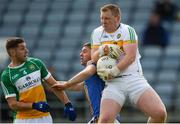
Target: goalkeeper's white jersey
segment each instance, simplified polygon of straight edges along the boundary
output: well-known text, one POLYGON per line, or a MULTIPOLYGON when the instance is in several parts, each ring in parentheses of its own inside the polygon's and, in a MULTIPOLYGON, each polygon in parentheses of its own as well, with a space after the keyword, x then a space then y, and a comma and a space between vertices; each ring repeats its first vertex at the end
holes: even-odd
MULTIPOLYGON (((129 44, 136 43, 138 42, 138 38, 136 33, 134 29, 128 25, 121 23, 120 24, 120 25, 116 31, 112 33, 107 33, 102 26, 98 27, 99 28, 94 29, 91 36, 92 48, 97 48, 101 45, 106 44, 117 44, 120 48, 123 51, 123 46, 129 44)), ((123 71, 120 75, 136 74, 138 73, 142 74, 142 68, 139 60, 141 57, 139 53, 138 48, 136 54, 136 58, 135 60, 127 69, 123 71)), ((120 55, 119 60, 119 61, 125 56, 125 52, 123 52, 124 53, 120 55)))

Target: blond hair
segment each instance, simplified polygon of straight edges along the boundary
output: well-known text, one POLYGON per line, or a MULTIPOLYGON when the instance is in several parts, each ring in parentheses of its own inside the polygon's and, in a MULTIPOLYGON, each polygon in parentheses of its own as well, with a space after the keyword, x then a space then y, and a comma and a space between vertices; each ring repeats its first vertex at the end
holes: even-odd
POLYGON ((105 12, 110 10, 113 16, 121 16, 121 11, 119 6, 115 4, 105 4, 105 5, 101 7, 100 12, 105 12))

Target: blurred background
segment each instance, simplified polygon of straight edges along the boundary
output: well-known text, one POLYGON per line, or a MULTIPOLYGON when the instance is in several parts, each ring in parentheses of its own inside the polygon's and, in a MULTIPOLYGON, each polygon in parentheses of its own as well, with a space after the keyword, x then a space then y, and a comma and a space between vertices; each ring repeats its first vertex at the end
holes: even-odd
MULTIPOLYGON (((92 30, 100 25, 99 10, 102 5, 109 3, 115 3, 121 6, 120 7, 122 12, 122 22, 131 26, 134 27, 139 37, 139 50, 142 56, 141 62, 144 70, 144 74, 150 84, 159 94, 167 108, 168 114, 167 122, 180 122, 180 14, 179 10, 180 2, 179 0, 0 0, 0 73, 7 66, 9 61, 4 47, 7 37, 23 37, 26 41, 29 51, 30 56, 37 57, 43 60, 56 79, 61 80, 67 80, 84 68, 80 64, 79 52, 83 43, 90 40, 92 30)), ((78 115, 77 122, 87 122, 90 118, 88 104, 85 99, 83 92, 77 92, 67 91, 68 94, 77 111, 78 115)), ((145 115, 131 105, 127 101, 121 113, 121 122, 146 122, 147 118, 145 115)), ((67 119, 63 118, 63 104, 46 88, 48 102, 51 107, 51 112, 54 122, 69 122, 67 119)), ((0 111, 0 123, 12 122, 12 113, 8 107, 1 89, 0 91, 1 98, 0 111)))

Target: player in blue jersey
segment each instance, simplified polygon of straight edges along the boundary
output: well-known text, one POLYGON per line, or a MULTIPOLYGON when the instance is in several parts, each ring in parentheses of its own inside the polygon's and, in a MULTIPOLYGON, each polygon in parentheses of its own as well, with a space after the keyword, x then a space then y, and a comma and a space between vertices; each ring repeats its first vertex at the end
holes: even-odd
MULTIPOLYGON (((87 99, 89 102, 92 109, 92 118, 89 122, 89 123, 93 123, 97 122, 100 112, 100 107, 102 92, 104 88, 105 84, 104 81, 102 81, 96 73, 96 64, 92 63, 88 60, 91 60, 91 44, 89 43, 85 43, 80 53, 81 61, 81 65, 85 66, 85 69, 80 72, 67 82, 54 85, 53 88, 57 88, 61 90, 67 89, 67 88, 71 90, 83 90, 84 88, 86 95, 87 99)), ((117 123, 117 120, 116 121, 117 123)))

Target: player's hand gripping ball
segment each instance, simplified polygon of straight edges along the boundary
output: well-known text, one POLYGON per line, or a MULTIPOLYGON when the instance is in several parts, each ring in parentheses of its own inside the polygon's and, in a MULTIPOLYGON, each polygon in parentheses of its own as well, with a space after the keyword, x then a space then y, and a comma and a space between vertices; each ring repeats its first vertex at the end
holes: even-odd
POLYGON ((112 58, 109 56, 104 56, 100 58, 97 63, 97 73, 102 80, 106 81, 115 77, 119 75, 120 71, 116 65, 117 64, 117 60, 112 58))
POLYGON ((101 45, 99 48, 99 56, 101 57, 105 55, 109 56, 114 59, 118 59, 119 57, 123 52, 118 45, 114 44, 103 44, 105 45, 101 45))

